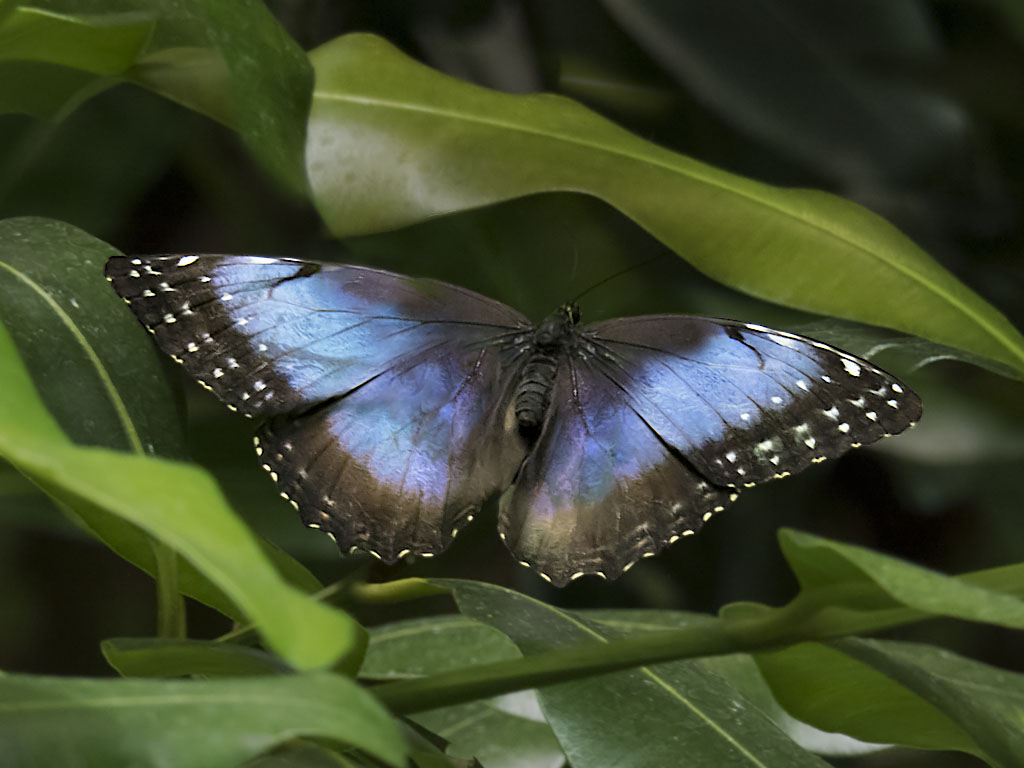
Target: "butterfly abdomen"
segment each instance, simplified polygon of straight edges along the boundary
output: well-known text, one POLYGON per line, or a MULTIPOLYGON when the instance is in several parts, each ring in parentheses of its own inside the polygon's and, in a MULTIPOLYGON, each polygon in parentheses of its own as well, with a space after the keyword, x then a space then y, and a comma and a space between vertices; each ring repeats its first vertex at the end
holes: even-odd
POLYGON ((524 366, 515 398, 515 412, 520 433, 529 438, 536 437, 550 403, 551 394, 558 366, 558 352, 541 349, 534 351, 524 366))

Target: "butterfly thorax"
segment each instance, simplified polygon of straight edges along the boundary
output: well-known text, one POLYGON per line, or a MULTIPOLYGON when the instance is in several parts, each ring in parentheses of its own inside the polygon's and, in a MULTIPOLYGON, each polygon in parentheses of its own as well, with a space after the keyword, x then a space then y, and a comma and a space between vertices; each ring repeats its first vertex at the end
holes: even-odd
POLYGON ((578 335, 576 329, 580 317, 578 305, 570 304, 562 307, 539 324, 534 331, 526 362, 522 370, 515 397, 515 412, 520 433, 531 440, 538 435, 550 402, 552 390, 560 361, 564 353, 574 342, 578 335))

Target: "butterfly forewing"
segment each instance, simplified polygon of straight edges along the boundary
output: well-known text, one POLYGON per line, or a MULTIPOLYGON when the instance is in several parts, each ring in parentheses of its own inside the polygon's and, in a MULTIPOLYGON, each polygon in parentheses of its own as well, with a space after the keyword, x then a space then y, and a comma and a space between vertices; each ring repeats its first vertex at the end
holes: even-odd
POLYGON ((141 322, 152 331, 161 348, 183 364, 187 371, 231 406, 248 415, 272 415, 292 412, 344 393, 399 363, 405 357, 457 337, 469 345, 528 324, 524 317, 507 306, 467 290, 436 281, 417 279, 371 268, 252 256, 184 256, 115 257, 107 263, 106 274, 141 322))
POLYGON ((706 478, 719 485, 740 487, 791 474, 817 462, 906 429, 920 419, 921 407, 917 396, 891 376, 866 361, 817 341, 759 326, 690 316, 667 315, 624 318, 592 324, 584 329, 585 346, 605 375, 617 385, 626 404, 706 478))
POLYGON ((262 257, 185 255, 111 258, 106 276, 163 348, 226 403, 247 415, 267 418, 257 437, 261 460, 306 521, 332 534, 342 548, 362 547, 392 562, 406 552, 438 553, 485 498, 509 482, 525 451, 510 415, 509 379, 499 373, 499 358, 528 324, 520 314, 500 303, 453 285, 366 268, 262 257))

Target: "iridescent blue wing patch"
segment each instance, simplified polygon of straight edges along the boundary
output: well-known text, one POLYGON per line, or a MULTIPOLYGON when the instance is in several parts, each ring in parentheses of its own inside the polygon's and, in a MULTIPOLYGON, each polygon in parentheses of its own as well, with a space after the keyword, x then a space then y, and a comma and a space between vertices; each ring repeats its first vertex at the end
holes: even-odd
POLYGON ((266 420, 257 440, 264 464, 307 523, 333 534, 341 548, 362 547, 392 562, 404 553, 431 554, 441 550, 487 496, 507 484, 526 450, 507 417, 509 380, 499 373, 499 351, 508 338, 529 327, 524 317, 505 305, 453 285, 367 268, 252 256, 182 256, 113 257, 106 266, 106 276, 160 345, 194 377, 236 411, 266 420))
POLYGON ((499 533, 520 561, 533 567, 558 587, 584 574, 597 574, 613 580, 640 558, 651 556, 682 536, 693 534, 711 515, 737 497, 735 491, 714 485, 672 451, 630 406, 628 396, 588 358, 567 355, 556 376, 550 408, 539 439, 524 462, 512 490, 502 498, 499 520, 499 533))
POLYGON ((912 426, 921 416, 920 399, 893 377, 864 360, 818 341, 756 325, 681 315, 622 318, 588 325, 581 331, 593 361, 623 394, 623 405, 635 411, 657 435, 711 482, 728 487, 745 487, 787 475, 912 426))
POLYGON ((564 352, 541 433, 503 502, 498 526, 515 555, 557 585, 591 572, 613 579, 638 560, 695 531, 737 496, 739 489, 789 474, 910 427, 921 417, 921 403, 915 394, 873 364, 820 342, 754 325, 682 315, 622 318, 584 326, 564 352))

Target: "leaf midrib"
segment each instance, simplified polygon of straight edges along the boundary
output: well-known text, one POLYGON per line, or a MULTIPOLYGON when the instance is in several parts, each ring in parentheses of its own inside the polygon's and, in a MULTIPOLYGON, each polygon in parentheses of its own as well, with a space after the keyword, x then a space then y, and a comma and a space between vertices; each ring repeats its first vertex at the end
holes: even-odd
POLYGON ((127 409, 105 367, 92 346, 73 321, 56 300, 37 283, 24 273, 5 262, 0 262, 1 266, 26 285, 40 298, 45 302, 83 350, 96 372, 122 425, 126 437, 135 453, 145 454, 140 437, 134 427, 127 409))

